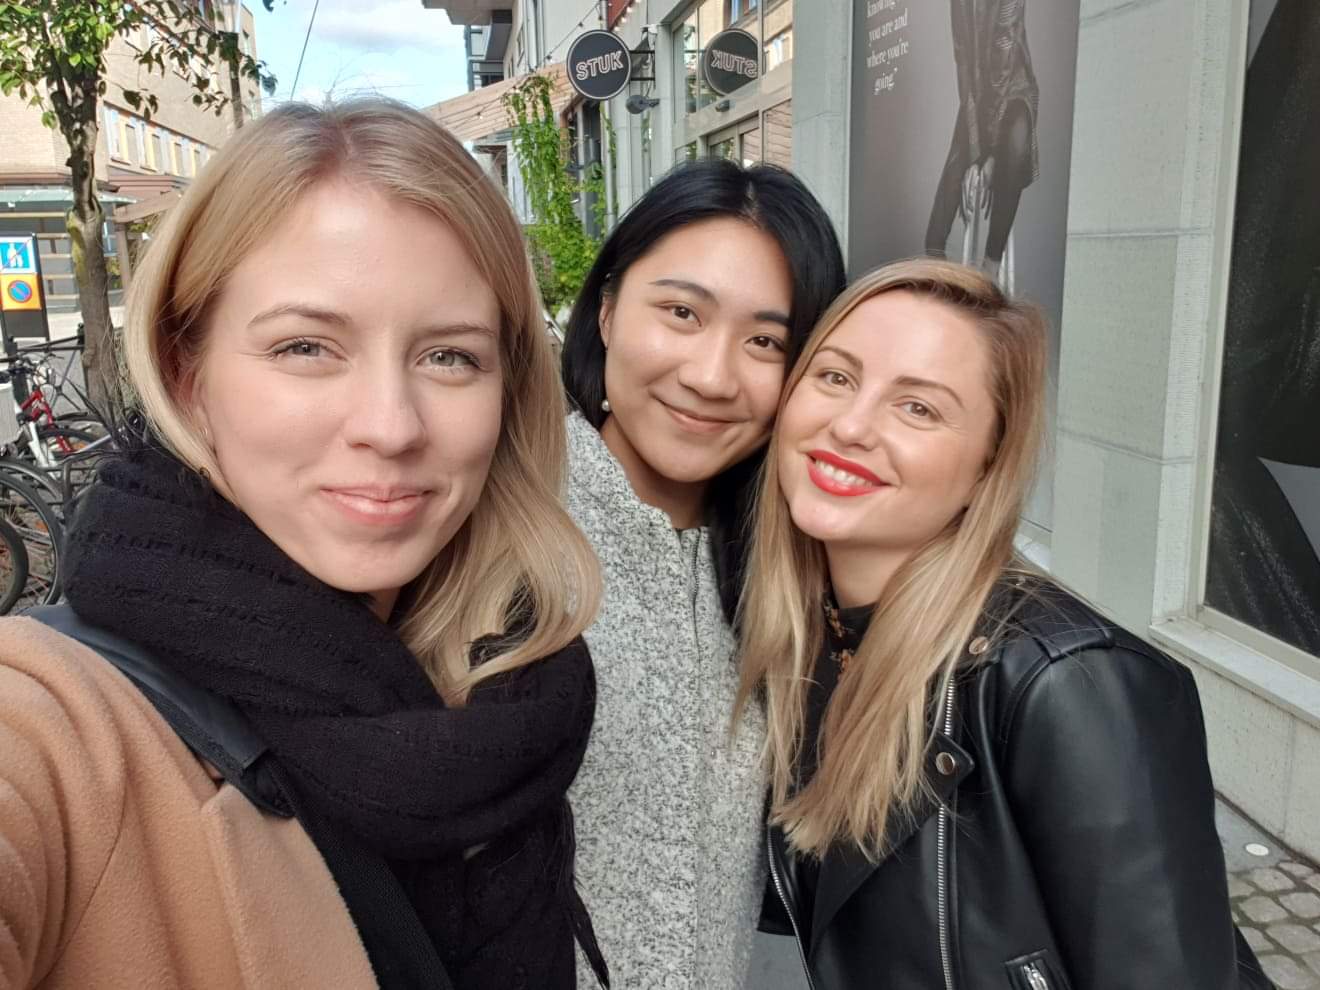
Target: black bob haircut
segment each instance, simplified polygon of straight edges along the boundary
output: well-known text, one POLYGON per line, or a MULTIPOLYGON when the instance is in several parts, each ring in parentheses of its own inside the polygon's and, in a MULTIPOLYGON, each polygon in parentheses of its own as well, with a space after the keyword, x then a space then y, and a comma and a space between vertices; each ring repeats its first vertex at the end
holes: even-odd
MULTIPOLYGON (((785 369, 795 361, 812 329, 846 283, 845 266, 835 230, 826 212, 800 179, 784 169, 762 163, 748 168, 728 160, 713 158, 682 163, 668 173, 628 210, 604 243, 584 283, 568 321, 562 353, 562 376, 569 399, 598 431, 604 423, 606 349, 599 332, 601 302, 619 286, 626 271, 665 236, 691 224, 714 219, 741 219, 769 235, 778 245, 786 261, 792 285, 785 369)), ((746 531, 764 449, 723 471, 709 485, 705 520, 710 529, 721 600, 726 617, 732 623, 742 586, 746 551, 746 531)))

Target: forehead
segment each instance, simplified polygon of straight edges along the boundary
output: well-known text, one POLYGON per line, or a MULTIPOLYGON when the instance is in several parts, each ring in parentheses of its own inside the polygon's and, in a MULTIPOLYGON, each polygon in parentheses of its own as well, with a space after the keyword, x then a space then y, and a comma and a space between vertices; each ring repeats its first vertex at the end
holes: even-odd
POLYGON ((433 213, 385 194, 366 184, 337 179, 317 184, 295 203, 282 223, 237 265, 221 295, 221 306, 260 310, 278 301, 315 302, 371 324, 407 324, 436 317, 487 323, 498 329, 500 305, 459 234, 433 213))
POLYGON ((905 290, 894 290, 870 298, 858 305, 821 343, 822 350, 834 347, 846 350, 860 360, 866 373, 889 377, 909 376, 931 378, 953 385, 985 385, 988 381, 988 359, 981 332, 972 319, 948 303, 905 290))
POLYGON ((721 302, 740 301, 761 309, 772 303, 786 310, 791 302, 792 282, 787 260, 777 241, 768 233, 748 221, 730 217, 722 217, 688 224, 664 236, 630 266, 624 275, 624 286, 641 288, 655 278, 677 278, 703 286, 716 294, 721 302))

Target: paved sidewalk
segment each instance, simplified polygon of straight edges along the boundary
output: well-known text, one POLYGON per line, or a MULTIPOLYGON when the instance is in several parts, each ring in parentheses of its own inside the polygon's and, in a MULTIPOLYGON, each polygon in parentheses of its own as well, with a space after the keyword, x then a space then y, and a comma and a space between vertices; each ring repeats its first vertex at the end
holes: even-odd
MULTIPOLYGON (((1275 840, 1221 801, 1217 806, 1217 826, 1224 849, 1233 915, 1278 990, 1320 990, 1320 869, 1292 858, 1275 840)), ((806 990, 797 949, 791 939, 759 934, 748 990, 806 990)))
POLYGON ((1235 920, 1279 990, 1320 990, 1320 872, 1311 864, 1291 858, 1275 840, 1221 802, 1216 819, 1225 850, 1230 895, 1235 920))

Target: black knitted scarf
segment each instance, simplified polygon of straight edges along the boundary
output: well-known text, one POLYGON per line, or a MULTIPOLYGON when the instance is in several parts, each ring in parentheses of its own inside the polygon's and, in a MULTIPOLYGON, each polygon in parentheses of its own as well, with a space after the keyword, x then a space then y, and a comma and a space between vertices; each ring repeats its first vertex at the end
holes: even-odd
POLYGON ((376 618, 362 597, 332 589, 300 568, 234 507, 174 459, 155 451, 142 451, 107 463, 77 514, 62 561, 67 599, 82 619, 136 642, 187 679, 238 706, 268 744, 281 773, 300 797, 299 816, 326 858, 363 936, 382 985, 415 986, 417 979, 387 979, 388 962, 369 937, 382 897, 359 897, 342 875, 357 849, 390 865, 383 873, 411 903, 457 987, 573 987, 573 930, 589 932, 571 881, 572 828, 565 795, 584 754, 595 705, 591 662, 580 641, 553 656, 477 687, 465 708, 449 708, 392 627, 376 618))

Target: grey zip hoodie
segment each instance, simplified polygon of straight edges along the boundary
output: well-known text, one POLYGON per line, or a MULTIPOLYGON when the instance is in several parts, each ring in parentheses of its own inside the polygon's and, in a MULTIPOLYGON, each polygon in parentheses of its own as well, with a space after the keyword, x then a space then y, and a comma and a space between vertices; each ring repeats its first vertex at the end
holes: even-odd
MULTIPOLYGON (((596 718, 583 764, 570 793, 577 830, 576 877, 609 968, 612 990, 737 990, 745 985, 765 876, 762 836, 766 779, 759 756, 765 733, 765 715, 753 705, 730 740, 729 725, 738 682, 734 640, 720 606, 707 530, 676 531, 665 513, 640 501, 597 431, 577 413, 568 418, 569 460, 568 508, 601 559, 605 589, 602 611, 584 635, 595 663, 598 688, 596 718)), ((595 977, 579 949, 578 987, 596 987, 595 977)))

